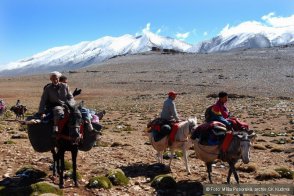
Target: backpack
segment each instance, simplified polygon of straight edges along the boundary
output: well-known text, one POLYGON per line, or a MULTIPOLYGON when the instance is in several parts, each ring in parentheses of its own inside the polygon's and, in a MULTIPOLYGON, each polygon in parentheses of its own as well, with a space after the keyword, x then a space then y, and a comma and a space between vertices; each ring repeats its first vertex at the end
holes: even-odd
POLYGON ((214 106, 212 105, 213 106, 209 106, 205 111, 205 116, 204 114, 205 118, 205 122, 209 122, 209 120, 211 116, 210 117, 212 107, 214 106))

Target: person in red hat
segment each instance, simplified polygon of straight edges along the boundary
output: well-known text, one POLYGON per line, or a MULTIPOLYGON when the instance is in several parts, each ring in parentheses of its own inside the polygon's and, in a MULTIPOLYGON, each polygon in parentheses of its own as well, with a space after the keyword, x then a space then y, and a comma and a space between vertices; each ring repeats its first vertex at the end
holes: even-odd
POLYGON ((164 102, 161 114, 161 118, 168 121, 173 122, 179 122, 179 118, 178 115, 174 101, 177 95, 177 93, 173 91, 171 91, 168 93, 168 97, 164 102))
POLYGON ((169 138, 170 136, 170 141, 174 141, 175 139, 175 135, 178 129, 178 123, 180 120, 178 116, 178 115, 174 101, 177 95, 177 93, 173 91, 171 91, 168 93, 168 97, 164 102, 161 114, 161 119, 167 121, 171 128, 171 132, 169 138))

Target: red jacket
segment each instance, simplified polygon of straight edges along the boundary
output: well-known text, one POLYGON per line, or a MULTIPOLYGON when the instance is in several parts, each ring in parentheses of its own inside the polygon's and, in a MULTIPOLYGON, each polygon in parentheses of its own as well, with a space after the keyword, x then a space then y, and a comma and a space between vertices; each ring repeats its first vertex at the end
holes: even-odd
POLYGON ((227 108, 224 103, 222 103, 219 99, 212 107, 212 111, 215 115, 219 116, 223 116, 223 118, 227 119, 229 116, 229 112, 227 108))

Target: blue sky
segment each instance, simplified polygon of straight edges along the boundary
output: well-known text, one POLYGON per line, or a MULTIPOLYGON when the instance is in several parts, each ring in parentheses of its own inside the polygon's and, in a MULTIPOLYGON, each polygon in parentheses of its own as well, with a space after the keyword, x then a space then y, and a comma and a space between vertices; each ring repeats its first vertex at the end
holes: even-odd
POLYGON ((143 1, 127 0, 122 1, 116 0, 0 0, 0 65, 27 57, 56 46, 71 45, 76 44, 82 41, 90 41, 98 39, 104 36, 121 36, 125 34, 130 34, 134 35, 142 33, 142 29, 149 28, 152 32, 156 32, 161 35, 181 39, 191 44, 195 44, 201 41, 209 39, 217 35, 227 26, 234 26, 247 21, 267 22, 261 18, 267 15, 278 17, 288 17, 294 15, 294 0, 200 0, 147 0, 143 1))

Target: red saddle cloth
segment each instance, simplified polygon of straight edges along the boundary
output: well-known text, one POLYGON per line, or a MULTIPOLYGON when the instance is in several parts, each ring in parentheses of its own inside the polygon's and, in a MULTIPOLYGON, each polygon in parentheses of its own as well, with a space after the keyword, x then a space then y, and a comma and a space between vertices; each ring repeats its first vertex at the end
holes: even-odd
POLYGON ((172 124, 172 129, 170 135, 170 141, 174 142, 175 140, 175 136, 179 128, 179 123, 176 123, 172 124))
POLYGON ((237 131, 240 130, 244 129, 249 130, 249 125, 246 123, 241 121, 237 118, 233 117, 226 119, 233 124, 232 125, 233 129, 237 131))
POLYGON ((230 145, 233 138, 233 133, 232 131, 228 131, 227 133, 226 131, 226 135, 222 144, 221 148, 222 152, 227 152, 229 145, 230 145))

